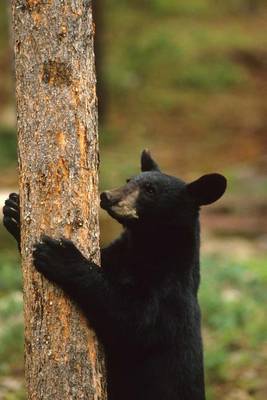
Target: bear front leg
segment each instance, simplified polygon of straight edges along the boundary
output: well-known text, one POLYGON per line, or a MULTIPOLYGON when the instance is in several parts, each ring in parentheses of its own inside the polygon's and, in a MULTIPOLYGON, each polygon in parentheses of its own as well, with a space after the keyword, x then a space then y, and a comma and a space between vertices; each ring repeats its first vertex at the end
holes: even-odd
POLYGON ((18 244, 19 249, 20 251, 20 214, 19 195, 15 193, 10 193, 9 198, 5 201, 5 205, 3 208, 3 223, 6 228, 11 235, 15 238, 18 244))
POLYGON ((61 287, 65 293, 79 305, 95 328, 103 324, 103 320, 109 312, 108 309, 110 303, 108 298, 111 298, 111 292, 107 281, 102 269, 92 262, 86 259, 71 241, 65 239, 57 240, 44 236, 40 242, 36 244, 33 254, 33 261, 36 268, 45 278, 61 287))
POLYGON ((92 265, 82 254, 70 240, 64 239, 56 240, 46 236, 43 236, 40 242, 36 244, 33 253, 34 264, 37 270, 49 280, 57 284, 63 288, 70 285, 78 289, 82 282, 82 278, 87 274, 88 270, 92 269, 92 265))

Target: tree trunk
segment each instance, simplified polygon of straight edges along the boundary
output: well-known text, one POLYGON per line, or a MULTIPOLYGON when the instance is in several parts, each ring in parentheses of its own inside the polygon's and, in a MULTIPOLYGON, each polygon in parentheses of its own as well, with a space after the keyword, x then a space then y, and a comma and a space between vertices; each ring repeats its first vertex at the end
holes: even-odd
POLYGON ((92 0, 12 0, 15 56, 18 128, 22 237, 22 263, 24 288, 26 384, 30 400, 78 400, 105 399, 105 376, 102 350, 84 318, 77 309, 60 291, 37 273, 32 266, 32 254, 33 246, 43 233, 56 238, 62 237, 71 238, 86 256, 99 263, 98 192, 98 153, 96 85, 94 65, 92 7, 92 0))

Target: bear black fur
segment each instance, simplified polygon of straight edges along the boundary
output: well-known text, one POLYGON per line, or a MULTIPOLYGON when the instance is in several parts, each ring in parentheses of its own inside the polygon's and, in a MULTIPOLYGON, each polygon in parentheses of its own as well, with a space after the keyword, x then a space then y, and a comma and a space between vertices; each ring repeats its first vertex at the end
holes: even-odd
MULTIPOLYGON (((104 346, 107 359, 108 387, 108 400, 205 400, 202 343, 200 325, 200 312, 197 297, 200 278, 199 267, 199 206, 212 203, 222 196, 226 188, 226 180, 222 175, 214 174, 206 175, 189 184, 177 178, 163 174, 148 152, 144 151, 141 158, 142 173, 128 180, 124 187, 101 193, 101 207, 125 227, 120 238, 101 251, 102 269, 85 258, 71 241, 65 239, 57 240, 45 237, 36 245, 33 255, 35 268, 48 279, 61 287, 82 309, 104 346)), ((19 196, 12 193, 4 206, 4 223, 9 232, 15 237, 20 245, 19 196)))

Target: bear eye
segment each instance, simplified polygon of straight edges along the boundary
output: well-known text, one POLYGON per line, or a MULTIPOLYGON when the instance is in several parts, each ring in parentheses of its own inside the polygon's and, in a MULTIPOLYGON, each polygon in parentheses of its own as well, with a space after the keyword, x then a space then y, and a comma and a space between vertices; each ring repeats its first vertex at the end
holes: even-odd
POLYGON ((149 194, 151 194, 149 195, 155 194, 155 188, 151 185, 153 184, 148 183, 147 182, 144 186, 145 191, 149 194))
POLYGON ((129 183, 131 180, 131 178, 127 178, 129 179, 126 179, 126 183, 129 183))

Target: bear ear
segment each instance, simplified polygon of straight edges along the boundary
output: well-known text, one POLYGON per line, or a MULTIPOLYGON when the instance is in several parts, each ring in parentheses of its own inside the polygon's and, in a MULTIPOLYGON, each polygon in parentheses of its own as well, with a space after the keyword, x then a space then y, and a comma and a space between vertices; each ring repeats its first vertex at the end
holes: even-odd
POLYGON ((153 160, 148 149, 144 149, 141 155, 141 170, 142 172, 151 171, 160 171, 160 169, 156 162, 153 160))
POLYGON ((219 199, 224 193, 226 189, 227 185, 227 181, 225 177, 220 174, 214 173, 212 174, 208 174, 201 177, 195 181, 187 185, 187 191, 192 195, 199 205, 207 205, 212 203, 219 199))

